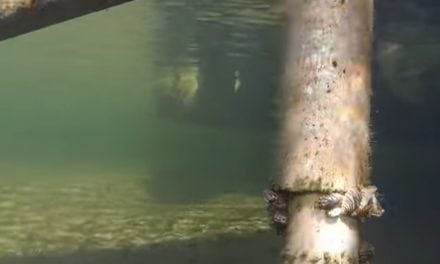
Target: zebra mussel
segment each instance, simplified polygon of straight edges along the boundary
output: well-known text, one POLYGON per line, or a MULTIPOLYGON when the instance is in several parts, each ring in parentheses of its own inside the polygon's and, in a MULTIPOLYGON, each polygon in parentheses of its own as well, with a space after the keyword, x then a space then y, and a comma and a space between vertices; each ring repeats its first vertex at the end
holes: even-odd
POLYGON ((288 220, 287 213, 288 192, 280 189, 280 188, 272 184, 272 188, 264 190, 263 195, 265 201, 267 205, 266 209, 267 209, 270 219, 270 223, 272 227, 276 230, 277 234, 282 234, 286 228, 288 220))
POLYGON ((369 243, 367 241, 363 241, 360 246, 359 249, 359 264, 369 264, 373 263, 374 256, 375 254, 375 250, 373 246, 369 243))
POLYGON ((345 194, 337 193, 333 193, 321 196, 316 203, 315 206, 326 211, 329 217, 347 216, 359 218, 362 222, 365 218, 374 217, 380 217, 384 212, 384 211, 377 197, 378 196, 377 187, 372 185, 364 187, 358 187, 348 190, 345 194))

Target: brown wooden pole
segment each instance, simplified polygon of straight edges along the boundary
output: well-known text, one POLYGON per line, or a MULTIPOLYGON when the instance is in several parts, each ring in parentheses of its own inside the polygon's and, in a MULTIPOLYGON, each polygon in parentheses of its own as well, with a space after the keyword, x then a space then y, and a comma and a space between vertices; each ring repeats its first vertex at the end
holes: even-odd
POLYGON ((370 151, 369 138, 370 94, 370 55, 372 42, 373 18, 373 0, 286 0, 289 19, 288 26, 289 38, 285 76, 282 92, 283 106, 282 130, 280 144, 280 174, 276 182, 283 192, 291 193, 288 204, 287 224, 283 254, 283 264, 302 263, 359 263, 359 252, 362 241, 358 227, 358 219, 344 215, 334 218, 329 217, 324 210, 316 207, 316 203, 323 194, 334 192, 344 193, 354 188, 369 185, 369 157, 370 151))
POLYGON ((0 41, 43 28, 55 24, 81 16, 128 2, 133 0, 0 0, 0 41))

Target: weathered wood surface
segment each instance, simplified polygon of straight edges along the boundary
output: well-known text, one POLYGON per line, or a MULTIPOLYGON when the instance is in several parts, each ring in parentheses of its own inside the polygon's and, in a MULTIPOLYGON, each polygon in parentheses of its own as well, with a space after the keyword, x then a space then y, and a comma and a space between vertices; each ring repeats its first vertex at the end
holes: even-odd
POLYGON ((286 0, 288 17, 288 41, 284 83, 282 91, 283 107, 282 127, 280 143, 280 172, 276 183, 282 190, 294 193, 290 199, 288 209, 288 218, 282 260, 282 264, 300 264, 311 263, 315 264, 334 263, 343 264, 362 263, 360 250, 362 242, 358 219, 344 216, 331 219, 315 205, 321 194, 332 192, 346 192, 357 186, 364 186, 370 183, 369 159, 370 149, 369 143, 370 89, 370 57, 372 42, 373 0, 346 1, 312 0, 286 0))
POLYGON ((43 28, 55 24, 81 16, 102 10, 131 1, 133 0, 0 0, 0 41, 43 28))
POLYGON ((295 192, 310 191, 324 192, 345 191, 359 185, 369 184, 369 148, 370 84, 370 55, 372 43, 372 0, 357 1, 291 0, 288 6, 291 19, 290 33, 290 42, 282 97, 284 101, 281 143, 281 173, 278 184, 284 189, 295 192))

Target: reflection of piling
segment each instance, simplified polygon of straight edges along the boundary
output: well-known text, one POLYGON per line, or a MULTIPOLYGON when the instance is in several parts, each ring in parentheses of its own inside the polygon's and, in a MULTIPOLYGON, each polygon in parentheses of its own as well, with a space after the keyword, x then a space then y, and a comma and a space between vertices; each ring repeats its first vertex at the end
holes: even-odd
MULTIPOLYGON (((347 1, 309 0, 288 0, 289 28, 289 41, 286 70, 282 95, 284 102, 280 151, 280 174, 277 180, 277 187, 290 193, 287 212, 288 220, 285 232, 285 247, 283 251, 283 263, 358 263, 361 242, 357 216, 340 214, 333 218, 320 208, 315 205, 323 194, 334 192, 343 193, 369 184, 369 122, 370 100, 370 53, 372 37, 372 0, 347 1)), ((361 198, 369 204, 375 198, 369 197, 361 198)), ((340 204, 333 205, 336 209, 340 204)))
POLYGON ((49 26, 84 15, 98 11, 133 0, 0 0, 0 41, 49 26))

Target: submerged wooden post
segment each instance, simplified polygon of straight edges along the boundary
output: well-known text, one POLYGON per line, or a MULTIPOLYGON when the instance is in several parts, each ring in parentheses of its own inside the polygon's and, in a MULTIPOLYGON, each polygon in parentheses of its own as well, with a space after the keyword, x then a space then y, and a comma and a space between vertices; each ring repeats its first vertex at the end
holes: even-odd
POLYGON ((87 14, 98 11, 133 0, 0 0, 0 41, 49 26, 58 23, 87 14))
MULTIPOLYGON (((372 42, 373 16, 373 0, 287 0, 288 36, 287 61, 282 92, 283 106, 282 112, 283 116, 280 146, 280 173, 277 179, 275 193, 287 194, 285 238, 285 244, 282 256, 284 264, 303 263, 363 263, 363 244, 358 227, 360 217, 379 216, 384 212, 377 203, 375 189, 369 185, 369 153, 370 77, 370 54, 372 42)), ((283 222, 276 212, 274 221, 283 222)), ((268 198, 270 205, 275 201, 268 198)))

